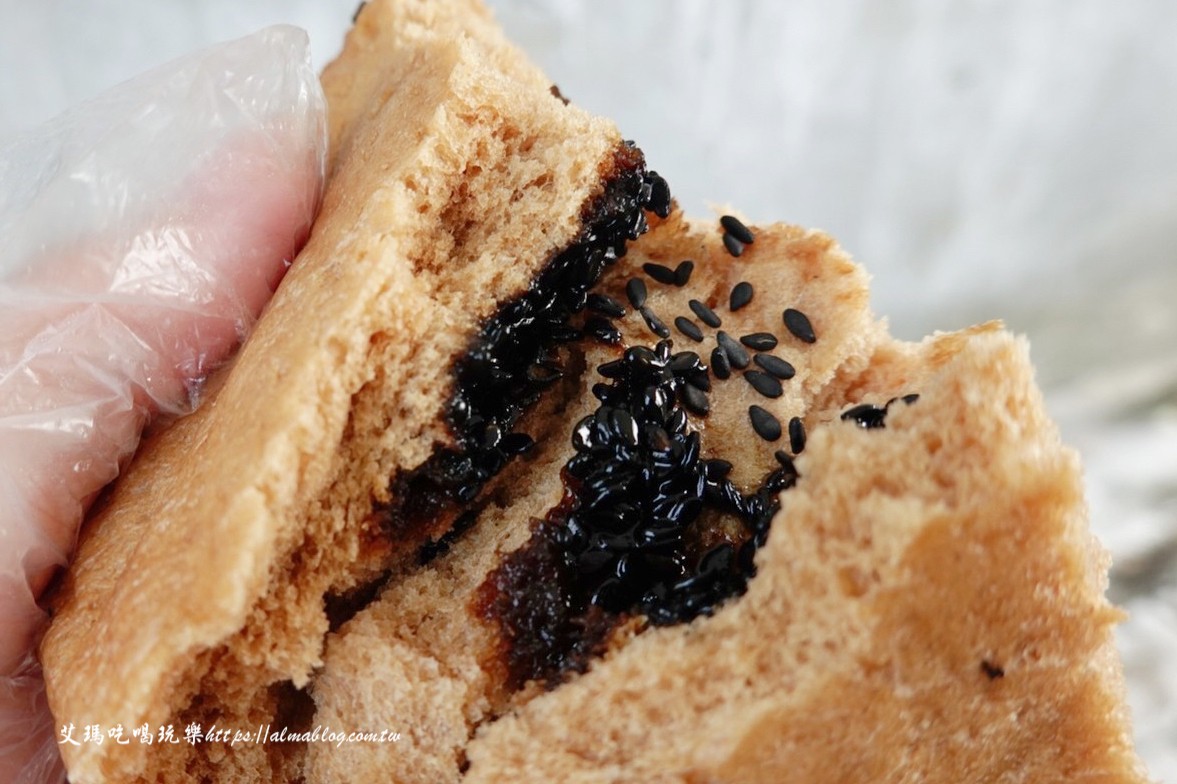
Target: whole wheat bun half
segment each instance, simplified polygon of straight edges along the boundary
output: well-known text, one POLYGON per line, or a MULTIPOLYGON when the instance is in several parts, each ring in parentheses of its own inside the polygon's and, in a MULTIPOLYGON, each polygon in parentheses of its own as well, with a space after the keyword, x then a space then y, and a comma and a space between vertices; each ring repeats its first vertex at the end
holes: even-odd
POLYGON ((1034 782, 1147 780, 1133 747, 1112 628, 1122 615, 1105 600, 1107 556, 1088 531, 1079 463, 1046 415, 1025 342, 992 323, 911 343, 894 340, 870 309, 867 276, 828 235, 789 225, 746 226, 735 218, 687 220, 673 204, 666 184, 611 124, 570 105, 501 33, 478 0, 377 0, 362 7, 341 55, 322 75, 330 109, 330 173, 323 207, 310 239, 235 362, 215 379, 199 411, 152 437, 89 519, 41 649, 51 705, 59 724, 173 728, 182 742, 62 746, 71 782, 97 782, 1034 782), (190 725, 257 734, 238 743, 181 740, 190 725), (325 742, 312 731, 387 733, 389 738, 325 742))

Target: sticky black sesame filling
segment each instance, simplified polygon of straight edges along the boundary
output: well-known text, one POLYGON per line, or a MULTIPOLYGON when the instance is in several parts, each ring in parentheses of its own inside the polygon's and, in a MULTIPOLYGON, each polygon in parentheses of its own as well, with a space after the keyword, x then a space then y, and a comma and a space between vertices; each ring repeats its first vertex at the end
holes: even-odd
POLYGON ((694 351, 671 353, 671 342, 663 340, 653 349, 637 345, 597 370, 608 380, 592 388, 601 405, 576 425, 571 438, 577 453, 564 467, 565 500, 534 526, 530 542, 507 557, 482 585, 479 600, 483 616, 501 626, 509 685, 516 689, 528 680, 541 679, 553 687, 566 672, 582 671, 614 626, 628 617, 641 616, 654 625, 675 624, 711 613, 726 600, 743 594, 755 570, 753 555, 767 539, 771 519, 778 509, 777 493, 793 485, 798 476, 790 460, 771 471, 753 493, 742 494, 727 477, 732 464, 700 456, 700 434, 691 427, 683 407, 706 385, 708 369, 694 351))
POLYGON ((589 319, 582 331, 571 324, 572 317, 587 307, 590 289, 608 266, 626 253, 626 243, 647 231, 645 209, 662 208, 668 191, 661 177, 646 170, 640 150, 628 143, 617 148, 601 194, 582 210, 582 231, 570 245, 550 259, 525 292, 504 304, 485 324, 454 368, 454 389, 445 411, 455 446, 438 449, 423 465, 392 478, 393 506, 377 509, 387 529, 403 539, 407 531, 432 541, 421 553, 423 559, 433 558, 449 544, 445 536, 468 504, 477 498, 483 486, 513 458, 529 450, 534 443, 527 434, 513 430, 523 412, 563 375, 558 348, 587 334, 607 342, 620 342, 620 334, 606 321, 589 319))
MULTIPOLYGON (((506 557, 481 585, 473 607, 498 629, 507 688, 518 689, 533 679, 554 688, 570 673, 584 671, 593 657, 602 653, 617 626, 633 621, 637 628, 675 624, 713 613, 721 604, 744 593, 755 572, 755 553, 767 540, 771 521, 779 507, 779 494, 798 480, 793 458, 804 450, 808 436, 802 418, 794 416, 784 425, 771 411, 755 404, 748 408, 750 429, 765 442, 777 442, 787 433, 787 449, 776 449, 774 466, 752 492, 744 493, 728 478, 733 466, 723 459, 704 457, 700 434, 687 413, 703 419, 709 414, 713 375, 719 383, 740 372, 749 385, 765 398, 778 398, 796 371, 790 362, 767 353, 780 343, 772 332, 755 332, 736 339, 720 329, 721 318, 699 300, 689 300, 690 310, 706 326, 717 330, 708 368, 700 354, 688 349, 674 353, 666 324, 651 307, 647 281, 633 276, 625 286, 626 298, 649 332, 661 340, 653 347, 634 345, 596 369, 605 380, 591 387, 599 407, 576 424, 571 435, 576 455, 563 467, 563 500, 541 520, 533 520, 529 542, 506 557)), ((695 265, 687 259, 674 268, 649 262, 641 269, 655 285, 684 286, 695 265)), ((807 316, 789 308, 783 317, 787 331, 806 344, 817 340, 807 316)), ((856 406, 842 415, 864 427, 882 427, 886 407, 856 406)), ((598 294, 588 302, 601 321, 625 316, 624 305, 598 294)), ((699 324, 684 315, 672 319, 685 347, 704 341, 699 324)), ((724 222, 725 238, 741 248, 755 238, 735 219, 724 222)), ((735 312, 750 303, 754 293, 750 283, 740 282, 731 292, 730 309, 735 312)), ((586 328, 586 332, 606 343, 618 344, 613 332, 586 328)), ((901 399, 910 404, 919 396, 909 395, 901 399)))

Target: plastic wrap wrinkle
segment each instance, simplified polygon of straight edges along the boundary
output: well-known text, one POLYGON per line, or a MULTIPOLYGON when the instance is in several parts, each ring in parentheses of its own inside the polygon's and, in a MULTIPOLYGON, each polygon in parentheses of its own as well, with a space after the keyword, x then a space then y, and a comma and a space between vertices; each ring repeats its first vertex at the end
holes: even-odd
POLYGON ((0 148, 0 781, 24 784, 64 780, 58 741, 33 648, 46 617, 35 601, 72 549, 85 508, 136 447, 142 429, 152 414, 180 415, 194 407, 201 378, 246 336, 310 229, 321 192, 326 144, 325 106, 303 30, 283 25, 185 57, 132 80, 0 148))

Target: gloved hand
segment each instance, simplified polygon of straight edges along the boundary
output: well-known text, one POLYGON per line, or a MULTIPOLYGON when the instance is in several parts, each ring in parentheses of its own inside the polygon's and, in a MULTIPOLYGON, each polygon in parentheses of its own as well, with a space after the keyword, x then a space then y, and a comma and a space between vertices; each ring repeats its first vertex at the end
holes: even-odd
POLYGON ((46 617, 36 602, 59 568, 67 564, 86 507, 134 450, 145 422, 154 414, 181 415, 197 403, 201 378, 242 340, 309 232, 321 190, 326 147, 325 104, 309 58, 306 34, 292 27, 278 27, 184 58, 125 84, 0 149, 0 783, 29 784, 62 780, 57 731, 48 712, 35 647, 46 617))

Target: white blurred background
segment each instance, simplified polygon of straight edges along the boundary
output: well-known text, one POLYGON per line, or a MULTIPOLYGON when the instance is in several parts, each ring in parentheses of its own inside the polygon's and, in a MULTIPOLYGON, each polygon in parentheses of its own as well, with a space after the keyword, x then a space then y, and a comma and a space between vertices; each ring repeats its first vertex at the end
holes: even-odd
MULTIPOLYGON (((1030 337, 1041 383, 1066 439, 1084 454, 1093 527, 1114 555, 1111 596, 1132 614, 1119 633, 1140 750, 1155 777, 1177 783, 1177 2, 1166 0, 489 0, 503 24, 573 101, 615 119, 626 137, 636 139, 690 213, 705 214, 711 204, 730 204, 755 221, 781 219, 828 230, 872 272, 875 308, 903 338, 998 317, 1030 337)), ((308 29, 318 67, 337 52, 356 6, 355 0, 89 0, 0 0, 0 137, 29 129, 57 112, 143 70, 206 44, 286 21, 308 29)))

